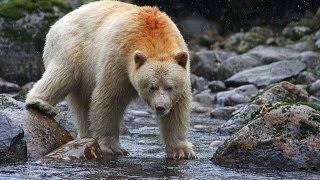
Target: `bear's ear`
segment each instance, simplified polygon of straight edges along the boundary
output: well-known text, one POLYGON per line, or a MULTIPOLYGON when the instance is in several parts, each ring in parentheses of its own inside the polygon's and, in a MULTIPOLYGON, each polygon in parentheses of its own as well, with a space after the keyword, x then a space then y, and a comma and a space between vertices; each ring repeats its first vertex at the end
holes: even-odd
POLYGON ((186 67, 188 60, 189 56, 187 51, 181 51, 183 52, 178 52, 180 53, 176 54, 175 59, 178 64, 184 68, 186 68, 186 67))
POLYGON ((143 53, 139 51, 135 51, 134 54, 134 60, 137 68, 138 68, 144 64, 146 62, 147 58, 143 53))

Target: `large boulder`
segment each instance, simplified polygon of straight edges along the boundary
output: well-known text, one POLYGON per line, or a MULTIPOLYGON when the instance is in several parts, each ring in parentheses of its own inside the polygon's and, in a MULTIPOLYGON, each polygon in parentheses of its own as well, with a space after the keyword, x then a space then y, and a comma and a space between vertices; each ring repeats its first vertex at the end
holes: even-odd
POLYGON ((6 116, 11 119, 13 124, 21 126, 23 128, 25 135, 25 140, 27 144, 28 153, 28 157, 32 158, 36 158, 41 157, 73 139, 69 132, 68 132, 60 125, 57 122, 54 118, 46 116, 39 112, 35 110, 30 109, 29 111, 25 109, 24 103, 18 101, 8 96, 0 94, 0 112, 6 116))
POLYGON ((270 108, 264 113, 262 113, 251 122, 235 134, 221 146, 217 150, 211 160, 217 164, 229 167, 240 167, 261 166, 279 169, 297 169, 320 170, 320 111, 312 108, 306 105, 283 105, 270 108))
POLYGON ((0 93, 12 93, 17 92, 21 90, 21 87, 19 85, 12 83, 6 81, 1 78, 0 79, 0 93))
POLYGON ((299 52, 291 49, 289 48, 280 47, 270 46, 258 46, 247 53, 253 55, 258 58, 265 64, 267 64, 279 61, 286 60, 290 58, 295 57, 299 55, 299 52))
POLYGON ((221 79, 226 79, 235 74, 244 70, 249 69, 254 67, 263 65, 263 63, 257 56, 249 54, 242 54, 244 55, 234 56, 233 56, 229 58, 222 62, 218 70, 220 80, 221 79))
POLYGON ((19 126, 13 124, 11 121, 4 113, 0 112, 0 125, 1 123, 0 130, 0 164, 3 163, 11 163, 19 161, 25 161, 27 158, 27 148, 26 143, 24 139, 24 133, 23 129, 19 126))
POLYGON ((242 71, 234 75, 226 80, 226 84, 229 85, 237 85, 250 84, 254 84, 259 87, 264 86, 266 86, 286 79, 297 75, 306 68, 306 64, 298 60, 286 60, 284 61, 276 62, 271 64, 257 67, 242 71))
POLYGON ((259 27, 254 27, 251 29, 246 33, 241 32, 231 35, 227 40, 226 38, 225 48, 239 53, 243 53, 261 44, 265 44, 267 41, 267 39, 273 36, 273 33, 271 29, 259 27))
POLYGON ((49 0, 29 1, 12 0, 8 1, 4 1, 0 3, 0 76, 9 81, 17 84, 22 85, 28 82, 36 80, 40 78, 43 71, 43 65, 41 56, 46 34, 53 23, 58 19, 71 10, 71 8, 68 4, 61 0, 49 0))
POLYGON ((253 120, 256 116, 265 111, 268 107, 272 107, 275 104, 301 103, 306 103, 308 100, 308 94, 305 89, 301 89, 297 86, 288 82, 281 82, 268 87, 261 93, 251 99, 251 102, 233 113, 230 119, 218 127, 217 132, 224 134, 232 134, 236 132, 253 120))
POLYGON ((191 52, 191 72, 199 76, 201 76, 209 80, 214 80, 219 79, 218 73, 217 73, 221 63, 222 62, 228 58, 235 55, 234 53, 220 50, 210 51, 212 50, 203 50, 192 54, 191 52))

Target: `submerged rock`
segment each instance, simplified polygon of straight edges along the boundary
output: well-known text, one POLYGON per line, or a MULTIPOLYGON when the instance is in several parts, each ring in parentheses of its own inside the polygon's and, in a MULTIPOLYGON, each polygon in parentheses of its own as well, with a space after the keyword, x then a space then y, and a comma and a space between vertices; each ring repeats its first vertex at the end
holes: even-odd
POLYGON ((104 159, 104 155, 98 143, 95 139, 91 138, 85 138, 83 139, 79 139, 71 141, 55 150, 52 152, 46 155, 45 158, 56 160, 74 161, 75 160, 92 160, 99 161, 104 159))
POLYGON ((287 61, 282 61, 273 63, 268 65, 261 66, 246 70, 240 72, 227 79, 225 82, 228 85, 237 85, 250 84, 254 84, 259 87, 269 85, 286 79, 297 75, 306 68, 306 65, 302 62, 298 60, 285 60, 287 61))
POLYGON ((11 121, 4 113, 0 112, 0 164, 5 163, 10 163, 27 160, 27 148, 26 143, 24 139, 24 133, 23 129, 19 126, 13 124, 11 121))
POLYGON ((279 169, 307 169, 320 170, 320 112, 306 105, 283 105, 269 110, 256 117, 254 121, 251 122, 235 134, 221 146, 218 149, 211 159, 215 164, 231 167, 248 167, 252 165, 261 166, 279 169))

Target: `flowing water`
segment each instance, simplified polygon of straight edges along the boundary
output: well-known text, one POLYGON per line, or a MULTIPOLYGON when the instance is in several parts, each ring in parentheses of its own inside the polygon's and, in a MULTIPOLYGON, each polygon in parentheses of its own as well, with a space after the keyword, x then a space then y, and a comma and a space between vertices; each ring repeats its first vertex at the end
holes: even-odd
POLYGON ((189 137, 196 147, 197 159, 193 160, 166 160, 163 148, 159 139, 159 134, 156 120, 154 116, 148 108, 142 103, 138 101, 129 106, 128 110, 125 116, 125 122, 130 132, 121 136, 121 140, 122 146, 130 152, 130 155, 125 157, 109 158, 102 162, 57 162, 38 160, 30 160, 26 163, 22 163, 0 166, 0 179, 89 179, 120 178, 139 179, 148 178, 171 179, 269 179, 320 179, 320 172, 291 172, 271 170, 262 168, 240 169, 231 169, 218 166, 212 163, 210 159, 216 149, 210 146, 211 142, 216 141, 223 141, 228 137, 217 134, 212 130, 224 121, 212 119, 207 115, 193 114, 189 137), (203 125, 201 129, 195 125, 203 125))

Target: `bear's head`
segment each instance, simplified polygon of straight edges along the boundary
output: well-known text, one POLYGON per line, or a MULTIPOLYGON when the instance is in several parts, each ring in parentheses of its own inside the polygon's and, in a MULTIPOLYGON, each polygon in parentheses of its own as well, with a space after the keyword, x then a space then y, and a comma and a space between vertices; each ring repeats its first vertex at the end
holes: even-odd
POLYGON ((131 80, 133 85, 142 99, 148 103, 150 107, 154 110, 158 116, 164 116, 168 114, 174 106, 183 96, 187 95, 190 90, 189 65, 189 54, 185 51, 180 52, 165 60, 160 60, 149 58, 146 55, 139 51, 135 51, 133 56, 134 66, 133 75, 131 80))

